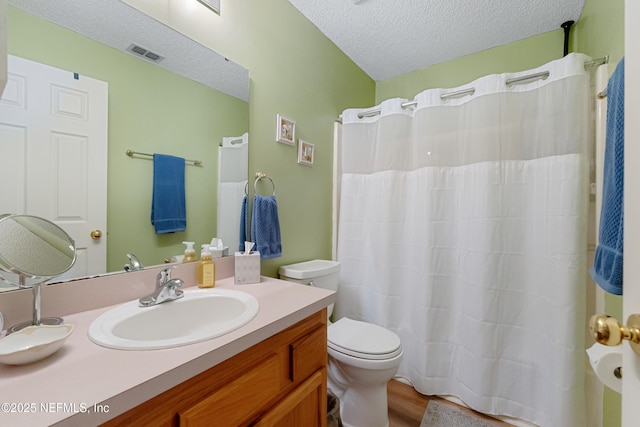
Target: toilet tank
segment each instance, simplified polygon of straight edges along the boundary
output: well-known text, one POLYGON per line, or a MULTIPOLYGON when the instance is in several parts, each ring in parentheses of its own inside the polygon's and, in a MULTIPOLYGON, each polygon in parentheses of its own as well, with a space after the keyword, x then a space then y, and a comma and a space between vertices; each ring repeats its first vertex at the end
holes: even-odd
MULTIPOLYGON (((280 279, 288 281, 317 287, 334 291, 338 291, 340 263, 336 261, 322 260, 317 259, 279 267, 279 275, 280 279)), ((328 315, 331 316, 333 308, 333 303, 328 308, 328 315)))
POLYGON ((290 281, 307 285, 313 282, 313 286, 331 290, 337 291, 339 280, 340 263, 336 261, 324 260, 313 260, 289 265, 281 266, 279 270, 279 277, 284 280, 290 281))

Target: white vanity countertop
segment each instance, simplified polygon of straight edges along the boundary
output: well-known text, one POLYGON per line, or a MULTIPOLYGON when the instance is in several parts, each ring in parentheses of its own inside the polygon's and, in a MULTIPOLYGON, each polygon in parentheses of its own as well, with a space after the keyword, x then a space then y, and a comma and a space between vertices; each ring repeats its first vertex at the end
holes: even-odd
POLYGON ((260 302, 259 312, 252 321, 240 328, 225 335, 203 342, 170 349, 143 351, 115 350, 98 346, 89 340, 87 332, 92 321, 111 307, 101 308, 65 316, 65 323, 75 324, 75 329, 61 350, 48 358, 28 365, 16 366, 0 365, 0 426, 84 426, 102 423, 130 409, 300 321, 336 301, 336 293, 326 290, 264 277, 259 284, 235 285, 232 277, 217 281, 216 287, 242 290, 255 296, 260 302))

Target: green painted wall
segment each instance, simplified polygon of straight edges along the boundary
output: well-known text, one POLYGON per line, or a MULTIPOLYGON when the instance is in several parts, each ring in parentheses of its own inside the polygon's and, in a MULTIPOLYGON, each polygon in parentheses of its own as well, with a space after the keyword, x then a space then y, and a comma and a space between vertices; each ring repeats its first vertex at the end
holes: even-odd
MULTIPOLYGON (((221 16, 211 14, 206 17, 181 15, 180 2, 169 2, 174 14, 166 14, 167 9, 158 10, 148 9, 149 3, 141 0, 139 7, 172 27, 249 69, 251 83, 250 106, 250 176, 259 171, 268 174, 276 183, 283 252, 282 257, 262 262, 262 275, 277 276, 278 266, 309 259, 331 257, 332 153, 334 121, 345 108, 373 105, 375 98, 375 83, 286 0, 246 0, 223 3, 221 16), (276 114, 283 115, 296 121, 296 137, 315 144, 315 164, 311 167, 297 164, 297 151, 295 147, 275 142, 276 114), (193 21, 208 19, 202 32, 193 21)), ((270 183, 258 188, 264 195, 271 190, 270 183)))
POLYGON ((280 265, 316 258, 331 259, 331 234, 333 123, 343 110, 350 107, 372 105, 374 101, 375 83, 331 42, 324 36, 286 0, 268 1, 252 0, 234 3, 242 17, 251 41, 239 54, 236 61, 249 69, 252 83, 250 115, 250 171, 262 171, 272 176, 277 186, 277 196, 282 234, 283 257, 263 262, 262 267, 263 274, 275 276, 280 265), (296 148, 275 142, 275 120, 278 113, 296 120, 296 137, 315 144, 315 165, 311 167, 297 164, 296 148))
POLYGON ((613 72, 615 66, 624 55, 624 0, 587 0, 579 21, 576 23, 572 39, 572 46, 574 50, 584 52, 595 58, 609 55, 610 59, 609 73, 613 72))
POLYGON ((202 241, 215 236, 217 217, 216 206, 218 145, 222 137, 240 135, 248 130, 249 107, 246 102, 168 72, 161 68, 91 40, 9 6, 8 15, 8 52, 12 54, 108 82, 109 86, 108 187, 108 271, 121 270, 127 260, 126 253, 133 252, 147 265, 159 264, 172 255, 182 253, 184 240, 202 241), (204 161, 203 167, 187 166, 185 175, 187 206, 187 232, 163 235, 156 235, 150 222, 153 164, 151 160, 131 158, 124 154, 127 149, 150 153, 157 152, 204 161))

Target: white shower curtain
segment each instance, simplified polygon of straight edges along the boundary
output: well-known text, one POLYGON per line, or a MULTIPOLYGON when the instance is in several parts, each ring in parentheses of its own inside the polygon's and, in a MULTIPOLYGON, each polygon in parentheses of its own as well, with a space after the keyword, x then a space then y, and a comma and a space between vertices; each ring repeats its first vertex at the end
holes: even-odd
POLYGON ((397 374, 409 379, 421 394, 453 395, 480 412, 519 418, 543 426, 585 426, 584 370, 585 366, 584 338, 588 175, 591 149, 590 142, 589 74, 584 70, 585 55, 574 54, 527 72, 488 76, 456 89, 430 89, 415 96, 416 106, 403 109, 404 98, 382 102, 378 116, 359 118, 364 109, 345 110, 340 154, 341 179, 337 258, 342 263, 336 318, 345 316, 383 325, 401 336, 405 357, 397 374), (505 80, 548 70, 548 78, 508 85, 505 80), (442 94, 474 87, 473 95, 441 99, 442 94))

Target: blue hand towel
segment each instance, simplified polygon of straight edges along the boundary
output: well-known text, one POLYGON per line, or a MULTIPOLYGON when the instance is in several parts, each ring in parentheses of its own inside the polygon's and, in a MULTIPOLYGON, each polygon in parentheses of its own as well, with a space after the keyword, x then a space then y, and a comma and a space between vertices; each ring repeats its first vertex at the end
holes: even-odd
POLYGON ((248 198, 246 194, 245 194, 242 201, 241 210, 240 220, 239 241, 239 245, 238 252, 245 252, 245 242, 249 241, 248 238, 248 217, 247 213, 248 209, 248 198))
POLYGON ((282 251, 280 230, 277 207, 275 196, 266 196, 254 195, 251 225, 251 234, 252 240, 255 244, 255 250, 260 251, 260 259, 268 259, 278 257, 282 255, 282 251))
POLYGON ((590 270, 590 274, 596 283, 606 291, 616 295, 622 295, 623 291, 622 275, 623 263, 623 196, 624 182, 623 178, 624 146, 624 57, 617 66, 608 83, 607 90, 607 101, 606 136, 603 181, 603 197, 601 211, 599 234, 599 242, 596 249, 594 265, 590 270))
POLYGON ((185 159, 168 155, 154 154, 153 192, 152 199, 151 222, 154 225, 156 234, 161 234, 182 231, 186 230, 186 217, 185 178, 185 159))

